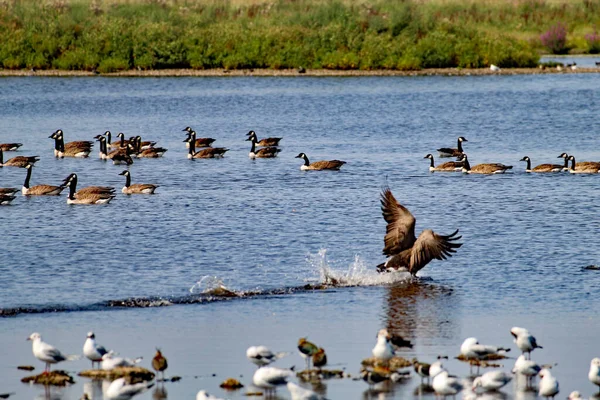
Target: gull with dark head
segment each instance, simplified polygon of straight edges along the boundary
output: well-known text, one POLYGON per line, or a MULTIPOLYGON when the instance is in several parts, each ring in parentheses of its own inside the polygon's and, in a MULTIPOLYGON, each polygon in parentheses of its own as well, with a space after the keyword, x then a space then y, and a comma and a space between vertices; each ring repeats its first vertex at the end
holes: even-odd
POLYGON ((84 344, 83 348, 83 352, 84 356, 91 360, 92 364, 92 368, 94 368, 94 363, 98 363, 98 366, 102 361, 102 355, 109 353, 104 347, 97 344, 95 338, 95 333, 90 331, 87 335, 87 338, 84 344))

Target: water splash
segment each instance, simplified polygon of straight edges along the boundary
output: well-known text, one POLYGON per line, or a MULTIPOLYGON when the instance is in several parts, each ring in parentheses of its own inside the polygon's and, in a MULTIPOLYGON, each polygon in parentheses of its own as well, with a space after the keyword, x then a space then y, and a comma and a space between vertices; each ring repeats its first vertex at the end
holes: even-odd
POLYGON ((338 287, 359 286, 364 286, 387 285, 403 282, 407 282, 412 279, 411 275, 407 272, 378 273, 375 269, 366 263, 359 255, 355 255, 353 262, 345 270, 335 269, 331 266, 327 259, 327 249, 320 249, 317 254, 308 254, 307 259, 313 270, 318 275, 319 283, 338 287))
POLYGON ((210 295, 223 296, 228 296, 235 297, 241 295, 233 291, 226 287, 222 280, 216 276, 210 276, 206 275, 208 276, 204 276, 192 286, 188 291, 192 294, 210 295))

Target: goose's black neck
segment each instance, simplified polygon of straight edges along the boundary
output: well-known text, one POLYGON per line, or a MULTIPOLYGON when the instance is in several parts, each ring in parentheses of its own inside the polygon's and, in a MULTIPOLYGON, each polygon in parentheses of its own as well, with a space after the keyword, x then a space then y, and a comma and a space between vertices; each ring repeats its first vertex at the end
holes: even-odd
POLYGON ((65 149, 64 140, 62 139, 58 139, 58 151, 64 153, 65 149))
POLYGON ((3 151, 0 147, 0 166, 4 165, 3 164, 3 151))
POLYGON ((131 179, 130 174, 127 174, 125 175, 126 179, 125 187, 130 187, 131 183, 131 179))
POLYGON ((434 162, 434 160, 432 156, 430 159, 430 167, 433 168, 435 167, 434 162))
POLYGON ((576 164, 576 162, 575 157, 571 156, 571 169, 574 170, 575 170, 576 164))
POLYGON ((120 137, 120 147, 125 147, 125 142, 124 135, 121 134, 120 137))
POLYGON ((305 154, 304 157, 304 164, 305 166, 309 166, 310 164, 308 157, 305 154))
POLYGON ((459 138, 458 142, 458 146, 457 144, 458 151, 462 153, 463 152, 462 143, 462 142, 459 138))
POLYGON ((564 159, 564 168, 568 168, 568 159, 566 156, 564 159))
POLYGON ((531 161, 532 160, 529 159, 525 160, 527 164, 526 169, 527 170, 531 170, 531 161))
POLYGON ((249 152, 254 153, 255 153, 256 142, 253 138, 253 140, 251 140, 251 151, 249 152))
POLYGON ((468 160, 469 159, 463 159, 463 166, 468 172, 471 169, 470 164, 468 160))
POLYGON ((69 199, 74 200, 75 198, 74 196, 76 191, 77 179, 75 176, 74 178, 72 178, 69 184, 70 191, 69 192, 69 199))
POLYGON ((24 184, 23 185, 24 188, 29 189, 31 175, 32 173, 32 167, 31 165, 28 169, 27 167, 27 173, 24 184))
POLYGON ((106 136, 107 143, 110 145, 112 142, 112 135, 110 131, 107 131, 106 136))
POLYGON ((101 138, 100 141, 100 151, 105 157, 107 154, 107 147, 106 140, 105 138, 101 138))
POLYGON ((55 144, 55 149, 56 151, 60 151, 60 147, 58 137, 56 137, 54 138, 55 144))
POLYGON ((195 154, 195 140, 193 136, 191 136, 190 139, 191 139, 189 142, 189 154, 193 157, 195 154))

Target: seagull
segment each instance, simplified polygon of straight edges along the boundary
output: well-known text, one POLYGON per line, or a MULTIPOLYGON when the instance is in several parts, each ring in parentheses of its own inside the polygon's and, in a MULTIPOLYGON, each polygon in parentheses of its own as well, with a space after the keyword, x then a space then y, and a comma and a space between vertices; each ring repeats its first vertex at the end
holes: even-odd
POLYGON ((110 370, 117 367, 133 367, 142 360, 142 356, 133 360, 121 357, 115 357, 115 354, 112 350, 102 356, 101 368, 104 370, 110 370))
POLYGON ((292 400, 322 400, 325 398, 314 391, 304 388, 303 388, 296 384, 292 382, 288 382, 287 387, 290 392, 292 400))
POLYGON ((429 376, 433 378, 433 377, 437 376, 440 372, 446 371, 446 370, 441 361, 436 361, 429 366, 429 376))
POLYGON ((146 381, 129 385, 125 378, 118 378, 112 382, 108 388, 104 393, 107 398, 113 400, 126 400, 130 399, 136 395, 143 392, 148 389, 152 387, 155 383, 146 381))
POLYGON ((496 72, 500 71, 501 69, 497 66, 493 64, 490 65, 490 70, 496 72))
POLYGON ((97 344, 95 340, 95 336, 94 332, 89 331, 87 335, 87 338, 84 344, 83 349, 83 353, 87 358, 91 360, 92 364, 92 368, 94 368, 94 362, 99 364, 102 360, 102 356, 108 352, 104 347, 97 344))
POLYGON ((265 346, 262 345, 258 346, 252 346, 247 349, 246 354, 247 358, 253 363, 259 367, 268 365, 272 363, 278 359, 288 355, 288 353, 282 352, 274 353, 269 349, 265 346))
POLYGON ((528 359, 531 355, 531 351, 537 348, 544 348, 538 345, 535 337, 531 335, 527 329, 518 327, 513 327, 510 331, 512 336, 514 337, 514 343, 516 343, 518 348, 524 353, 528 353, 528 359))
POLYGON ((405 347, 412 348, 412 344, 408 341, 399 336, 394 336, 390 335, 387 329, 381 329, 378 333, 377 338, 377 342, 375 346, 372 350, 373 356, 379 360, 386 362, 395 356, 395 347, 405 347))
POLYGON ((553 377, 549 369, 545 368, 539 372, 541 379, 539 383, 539 395, 548 398, 554 398, 555 395, 559 393, 559 384, 557 380, 553 377))
POLYGON ((598 386, 599 386, 599 394, 600 392, 600 358, 596 358, 592 359, 588 376, 589 380, 594 384, 598 386))
POLYGON ((475 378, 472 385, 473 390, 480 386, 486 391, 493 391, 497 390, 501 388, 507 384, 512 380, 512 376, 502 371, 496 370, 498 371, 490 371, 484 374, 480 377, 475 378))
POLYGON ((223 400, 223 399, 215 397, 215 396, 209 394, 204 390, 202 390, 198 392, 196 396, 196 400, 223 400))
POLYGON ((584 400, 581 395, 579 391, 574 391, 570 393, 568 399, 566 400, 584 400))
POLYGON ((447 371, 441 371, 434 377, 432 382, 432 386, 436 394, 444 397, 449 395, 454 396, 458 393, 463 389, 463 385, 458 378, 449 376, 447 371))
POLYGON ((75 355, 64 355, 57 349, 53 346, 42 341, 41 334, 34 332, 26 339, 32 341, 32 350, 35 357, 45 363, 45 368, 44 373, 50 373, 50 364, 53 364, 64 361, 70 361, 79 359, 79 356, 75 355))
POLYGON ((289 369, 282 369, 274 367, 265 366, 257 369, 253 376, 253 384, 257 387, 261 388, 265 390, 265 392, 271 391, 275 391, 276 387, 280 385, 286 384, 288 378, 294 375, 293 371, 289 369))
POLYGON ((452 256, 462 244, 453 242, 461 238, 461 236, 456 236, 458 230, 447 236, 439 235, 429 229, 422 231, 418 238, 415 237, 415 219, 408 209, 398 203, 389 188, 384 188, 381 196, 382 214, 387 223, 383 254, 389 257, 386 262, 377 266, 377 272, 387 272, 401 270, 407 271, 414 276, 433 259, 442 260, 452 256))
POLYGON ((306 340, 306 338, 300 338, 298 342, 298 346, 297 346, 301 356, 306 360, 307 369, 310 369, 310 361, 312 356, 318 351, 318 347, 314 344, 306 340))
POLYGON ((510 351, 510 349, 489 345, 484 345, 480 344, 476 338, 472 337, 466 339, 461 346, 460 352, 466 359, 470 360, 474 359, 479 360, 483 359, 488 356, 497 354, 500 352, 506 352, 510 351))
POLYGON ((533 361, 525 359, 525 355, 521 354, 517 359, 513 368, 512 372, 520 374, 526 376, 527 380, 527 386, 530 384, 532 379, 541 371, 541 367, 533 361))

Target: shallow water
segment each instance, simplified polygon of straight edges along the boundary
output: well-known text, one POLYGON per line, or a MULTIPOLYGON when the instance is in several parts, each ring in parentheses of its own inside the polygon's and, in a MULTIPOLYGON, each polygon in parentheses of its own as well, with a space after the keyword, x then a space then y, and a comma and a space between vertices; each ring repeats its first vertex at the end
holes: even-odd
MULTIPOLYGON (((15 398, 80 399, 86 379, 67 389, 43 393, 45 389, 21 384, 16 365, 31 364, 41 368, 25 338, 35 330, 66 353, 80 353, 87 331, 94 330, 100 343, 127 356, 143 355, 147 367, 157 345, 169 359, 169 375, 182 375, 181 382, 164 385, 170 399, 191 398, 202 388, 224 398, 244 398, 243 392, 225 393, 217 385, 230 375, 249 385, 254 368, 245 358, 245 348, 256 343, 294 353, 277 364, 304 366, 294 347, 302 335, 326 348, 330 364, 355 375, 373 347, 377 330, 385 326, 415 341, 415 348, 402 354, 431 362, 438 354, 457 356, 462 339, 476 335, 484 344, 511 345, 510 326, 527 326, 545 348, 533 353, 537 362, 558 364, 553 371, 561 383, 561 397, 578 388, 587 397, 597 390, 586 378, 590 359, 597 355, 598 308, 597 301, 600 273, 581 268, 598 262, 598 176, 528 175, 519 159, 528 154, 535 164, 563 161, 556 158, 563 150, 582 160, 600 160, 597 144, 600 76, 571 74, 564 76, 527 76, 379 78, 4 78, 0 79, 0 142, 25 142, 19 155, 41 155, 31 182, 56 184, 71 172, 78 173, 80 185, 123 185, 122 168, 97 160, 97 145, 91 159, 53 159, 50 133, 61 127, 67 140, 87 140, 108 129, 157 141, 169 150, 163 159, 138 159, 131 168, 133 182, 160 183, 156 196, 118 196, 109 206, 81 207, 66 205, 65 195, 54 198, 19 198, 0 212, 3 227, 0 308, 15 317, 1 319, 0 392, 17 392, 15 398), (433 262, 419 273, 424 279, 409 284, 403 276, 378 276, 373 267, 384 260, 381 251, 385 225, 379 210, 379 191, 386 182, 417 219, 417 231, 428 227, 445 234, 459 228, 465 244, 451 260, 433 262), (498 176, 429 173, 424 155, 440 147, 454 146, 459 135, 469 138, 465 146, 471 163, 498 162, 514 165, 513 173, 498 176), (230 150, 223 160, 187 160, 181 129, 188 125, 230 150), (260 137, 283 136, 279 159, 249 161, 245 133, 253 128, 260 137), (349 162, 338 172, 299 172, 298 152, 306 152, 312 160, 335 158, 349 162), (340 279, 350 286, 308 291, 303 285, 323 282, 325 275, 340 279), (245 297, 227 298, 205 292, 220 285, 245 297), (141 305, 174 305, 148 308, 123 308, 120 301, 133 298, 141 305)), ((328 380, 321 389, 330 398, 404 398, 412 395, 421 382, 416 377, 375 394, 363 381, 328 380)), ((0 186, 21 186, 25 173, 22 169, 0 169, 0 186)), ((452 373, 468 376, 467 365, 451 360, 446 363, 452 373)), ((76 372, 89 366, 82 359, 62 366, 76 372)), ((532 398, 509 385, 504 391, 509 397, 532 398)), ((286 389, 280 389, 280 398, 289 398, 286 389)), ((138 398, 151 399, 154 389, 138 398)))

